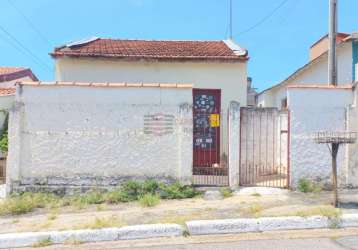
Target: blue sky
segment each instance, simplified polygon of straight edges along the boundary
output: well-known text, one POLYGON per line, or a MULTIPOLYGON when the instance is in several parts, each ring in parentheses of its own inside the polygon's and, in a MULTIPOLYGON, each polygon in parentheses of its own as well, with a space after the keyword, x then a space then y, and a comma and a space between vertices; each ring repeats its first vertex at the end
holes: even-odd
MULTIPOLYGON (((0 31, 0 66, 21 66, 30 67, 41 80, 54 80, 53 61, 48 54, 56 46, 72 41, 92 36, 133 39, 218 40, 227 38, 228 32, 228 0, 1 0, 0 31), (22 44, 20 45, 10 38, 9 34, 22 44)), ((248 72, 253 79, 254 86, 261 90, 282 80, 308 60, 308 47, 328 31, 328 0, 289 0, 272 16, 260 25, 246 33, 239 34, 254 25, 284 1, 282 0, 233 0, 233 10, 234 18, 233 22, 234 38, 241 46, 248 49, 250 57, 248 72)), ((357 0, 339 0, 339 32, 350 32, 358 30, 357 0)))

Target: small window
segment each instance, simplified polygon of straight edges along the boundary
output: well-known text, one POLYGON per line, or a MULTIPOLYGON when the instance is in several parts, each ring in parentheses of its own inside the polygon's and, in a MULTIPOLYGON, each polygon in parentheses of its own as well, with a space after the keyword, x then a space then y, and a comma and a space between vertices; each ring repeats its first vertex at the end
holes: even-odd
POLYGON ((282 110, 287 109, 287 98, 285 98, 281 100, 281 109, 284 109, 282 110))

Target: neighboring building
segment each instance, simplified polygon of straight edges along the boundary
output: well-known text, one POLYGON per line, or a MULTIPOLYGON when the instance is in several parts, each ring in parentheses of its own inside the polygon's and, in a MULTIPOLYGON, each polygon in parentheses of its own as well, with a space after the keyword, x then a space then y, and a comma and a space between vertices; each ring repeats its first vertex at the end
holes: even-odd
POLYGON ((0 66, 0 88, 13 88, 15 87, 15 83, 19 81, 38 81, 37 77, 34 75, 30 69, 21 67, 4 67, 0 66))
POLYGON ((0 66, 0 112, 0 125, 0 129, 2 129, 6 118, 6 115, 4 111, 9 109, 12 105, 14 100, 15 88, 15 83, 19 81, 38 81, 37 77, 33 74, 31 70, 27 68, 17 67, 6 67, 0 66))
MULTIPOLYGON (((38 81, 37 77, 34 75, 30 69, 19 67, 4 67, 0 66, 0 134, 4 127, 4 124, 6 120, 7 115, 7 111, 11 108, 14 102, 15 88, 15 83, 18 81, 38 81)), ((2 152, 0 152, 0 157, 2 156, 2 152)))
POLYGON ((252 79, 253 78, 249 77, 247 79, 247 106, 252 107, 256 105, 256 98, 257 92, 255 88, 253 88, 252 83, 252 79))
MULTIPOLYGON (((263 107, 269 107, 286 108, 290 105, 287 99, 287 87, 290 85, 326 85, 328 81, 328 36, 326 35, 319 40, 310 47, 309 58, 309 62, 297 70, 282 82, 267 89, 258 94, 257 99, 257 105, 263 107)), ((337 36, 337 49, 338 71, 338 85, 351 85, 356 79, 356 65, 358 61, 358 33, 349 34, 339 33, 337 36)))

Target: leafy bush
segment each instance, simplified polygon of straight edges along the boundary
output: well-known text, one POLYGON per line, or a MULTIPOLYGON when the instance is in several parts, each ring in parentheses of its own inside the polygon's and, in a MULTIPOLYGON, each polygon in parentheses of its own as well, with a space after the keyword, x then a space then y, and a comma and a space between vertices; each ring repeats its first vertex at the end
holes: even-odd
POLYGON ((157 192, 155 191, 157 191, 159 187, 159 183, 156 180, 150 179, 148 180, 147 180, 143 183, 142 190, 143 193, 151 193, 153 194, 157 192))
POLYGON ((166 199, 177 199, 192 198, 199 194, 192 186, 185 185, 181 185, 179 182, 175 182, 175 183, 168 185, 162 183, 159 188, 160 190, 160 194, 161 198, 166 199))
POLYGON ((222 187, 221 189, 220 187, 220 192, 224 198, 228 198, 233 196, 233 193, 231 189, 226 187, 222 187))
POLYGON ((145 194, 139 198, 139 203, 144 207, 152 207, 158 204, 159 204, 160 200, 160 196, 158 194, 154 194, 149 193, 145 194))
POLYGON ((310 180, 304 178, 300 178, 298 182, 298 190, 304 193, 319 192, 322 190, 322 187, 318 184, 310 180))
POLYGON ((128 198, 128 201, 132 201, 137 200, 142 194, 143 196, 143 187, 142 183, 135 181, 127 181, 122 184, 120 188, 123 193, 125 193, 128 198))

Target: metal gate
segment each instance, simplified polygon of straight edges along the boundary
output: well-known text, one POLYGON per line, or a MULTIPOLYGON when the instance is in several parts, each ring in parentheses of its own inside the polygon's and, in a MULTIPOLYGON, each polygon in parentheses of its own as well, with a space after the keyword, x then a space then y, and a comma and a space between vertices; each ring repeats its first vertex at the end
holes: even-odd
POLYGON ((221 156, 222 150, 222 124, 223 122, 221 110, 221 91, 218 89, 194 89, 193 92, 193 168, 193 181, 194 185, 207 186, 223 186, 228 185, 228 169, 221 156))
POLYGON ((241 108, 240 125, 240 185, 245 186, 287 187, 289 187, 289 144, 290 138, 289 123, 290 119, 288 110, 280 111, 276 108, 241 108))

